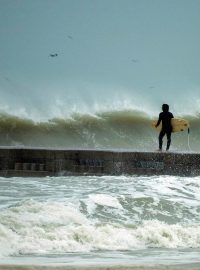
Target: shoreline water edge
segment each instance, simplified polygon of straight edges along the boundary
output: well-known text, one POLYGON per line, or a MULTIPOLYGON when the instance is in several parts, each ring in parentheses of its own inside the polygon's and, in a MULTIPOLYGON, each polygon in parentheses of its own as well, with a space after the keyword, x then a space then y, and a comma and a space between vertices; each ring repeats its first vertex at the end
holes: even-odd
POLYGON ((200 266, 196 264, 185 264, 183 265, 171 265, 163 266, 165 265, 155 266, 128 266, 130 267, 124 266, 91 266, 86 267, 74 266, 53 266, 33 265, 0 265, 0 270, 188 270, 199 270, 200 266))

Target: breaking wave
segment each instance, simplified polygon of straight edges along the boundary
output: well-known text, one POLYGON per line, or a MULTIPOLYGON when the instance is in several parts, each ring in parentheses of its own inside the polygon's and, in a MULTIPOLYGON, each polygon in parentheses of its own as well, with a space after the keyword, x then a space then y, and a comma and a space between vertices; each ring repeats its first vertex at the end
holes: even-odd
MULTIPOLYGON (((54 118, 47 121, 40 122, 36 122, 30 119, 21 118, 13 115, 5 114, 0 114, 0 144, 3 146, 20 146, 43 147, 79 148, 131 148, 135 150, 154 150, 157 146, 157 132, 151 128, 152 116, 140 111, 135 111, 126 110, 122 111, 113 111, 98 113, 92 115, 86 114, 73 114, 67 118, 54 118)), ((200 145, 198 141, 200 133, 200 116, 182 116, 190 121, 191 130, 190 139, 190 143, 191 149, 200 150, 200 145)), ((188 151, 188 141, 187 132, 173 134, 172 140, 172 150, 188 151)))
POLYGON ((0 257, 34 254, 63 254, 67 252, 85 252, 110 250, 115 251, 122 251, 155 248, 165 248, 169 249, 182 248, 200 248, 199 201, 199 177, 193 178, 161 177, 143 178, 122 176, 118 177, 103 177, 70 177, 51 178, 31 180, 28 182, 24 179, 13 179, 15 183, 10 194, 10 180, 2 178, 2 183, 5 187, 3 194, 11 195, 6 206, 7 197, 4 197, 4 206, 0 212, 0 257), (22 185, 24 191, 22 200, 22 185), (76 190, 71 197, 72 190, 76 190), (44 200, 44 194, 48 199, 44 200))

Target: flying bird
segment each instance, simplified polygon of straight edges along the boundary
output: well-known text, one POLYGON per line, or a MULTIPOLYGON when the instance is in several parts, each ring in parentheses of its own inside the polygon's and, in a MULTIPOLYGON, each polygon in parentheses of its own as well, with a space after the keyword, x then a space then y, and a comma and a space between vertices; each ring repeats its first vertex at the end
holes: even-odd
POLYGON ((55 54, 51 54, 48 56, 53 57, 57 57, 58 55, 56 52, 55 54))
POLYGON ((136 59, 132 59, 130 60, 134 63, 137 63, 139 61, 136 59))
POLYGON ((9 82, 11 82, 11 80, 6 76, 0 73, 0 76, 5 80, 9 82))

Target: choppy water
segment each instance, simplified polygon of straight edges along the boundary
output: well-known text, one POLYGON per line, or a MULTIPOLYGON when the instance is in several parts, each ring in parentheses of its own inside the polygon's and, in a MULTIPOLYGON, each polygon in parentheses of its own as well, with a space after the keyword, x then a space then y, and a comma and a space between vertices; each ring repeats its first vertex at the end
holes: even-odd
MULTIPOLYGON (((122 110, 101 112, 93 114, 71 114, 70 116, 62 118, 53 118, 42 122, 38 122, 30 119, 18 117, 13 115, 5 114, 0 114, 0 145, 5 146, 53 147, 68 148, 102 148, 106 149, 111 148, 125 148, 143 151, 145 150, 150 151, 155 150, 158 146, 158 134, 156 130, 151 128, 152 119, 156 119, 157 118, 140 111, 122 110)), ((188 135, 187 131, 172 134, 172 141, 171 150, 176 151, 186 151, 190 150, 195 151, 200 151, 200 145, 199 141, 200 131, 200 119, 199 115, 188 116, 180 115, 179 117, 189 120, 190 124, 190 134, 189 147, 188 144, 188 135)))
POLYGON ((0 263, 25 264, 48 264, 89 265, 134 265, 200 263, 200 177, 187 178, 171 176, 153 176, 149 177, 135 176, 105 176, 101 177, 93 176, 69 177, 25 178, 0 178, 0 263))

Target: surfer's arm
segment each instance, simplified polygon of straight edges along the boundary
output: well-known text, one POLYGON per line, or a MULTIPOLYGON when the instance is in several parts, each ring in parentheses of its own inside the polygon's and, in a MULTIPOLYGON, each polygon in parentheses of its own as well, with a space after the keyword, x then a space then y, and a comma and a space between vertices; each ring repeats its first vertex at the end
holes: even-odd
POLYGON ((156 125, 154 126, 157 127, 158 127, 162 119, 161 116, 161 114, 159 114, 159 118, 156 125))

